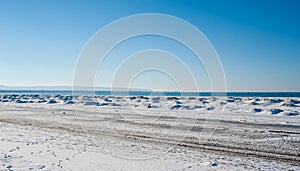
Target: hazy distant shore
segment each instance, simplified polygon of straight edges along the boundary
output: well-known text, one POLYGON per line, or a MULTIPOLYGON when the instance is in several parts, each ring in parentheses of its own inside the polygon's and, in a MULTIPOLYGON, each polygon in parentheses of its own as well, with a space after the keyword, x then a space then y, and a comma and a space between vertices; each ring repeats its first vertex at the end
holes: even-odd
POLYGON ((94 89, 89 91, 85 90, 72 90, 72 87, 60 87, 61 89, 54 87, 49 88, 45 87, 38 87, 35 89, 32 87, 25 87, 21 90, 19 86, 14 89, 10 88, 0 89, 0 95, 13 95, 11 94, 20 95, 65 95, 88 96, 86 95, 93 96, 211 96, 222 97, 226 96, 233 97, 300 97, 300 92, 188 92, 166 91, 154 91, 146 89, 127 89, 123 88, 115 89, 97 87, 94 89))

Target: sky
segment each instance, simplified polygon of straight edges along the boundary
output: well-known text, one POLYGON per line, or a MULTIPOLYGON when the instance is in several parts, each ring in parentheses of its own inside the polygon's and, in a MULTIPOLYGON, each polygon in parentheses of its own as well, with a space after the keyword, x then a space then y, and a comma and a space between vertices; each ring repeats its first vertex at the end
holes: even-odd
MULTIPOLYGON (((228 91, 300 91, 300 1, 296 0, 228 0, 224 1, 216 0, 205 1, 199 0, 115 0, 100 0, 96 1, 72 0, 0 0, 0 85, 17 86, 72 86, 75 67, 80 53, 88 40, 98 31, 106 25, 120 18, 136 14, 147 13, 160 13, 174 16, 183 19, 198 28, 208 39, 218 54, 223 66, 228 91)), ((134 38, 120 44, 115 48, 111 52, 99 67, 95 81, 95 86, 111 86, 116 71, 125 59, 136 52, 148 49, 160 49, 176 55, 190 70, 199 86, 201 91, 210 91, 210 81, 204 66, 201 62, 195 60, 195 55, 179 43, 163 37, 146 35, 134 38)), ((175 80, 168 74, 157 71, 148 71, 137 75, 131 81, 130 86, 137 88, 146 88, 165 91, 177 90, 178 86, 175 80)), ((187 88, 183 91, 195 91, 187 88)), ((169 63, 162 59, 161 62, 169 63)))

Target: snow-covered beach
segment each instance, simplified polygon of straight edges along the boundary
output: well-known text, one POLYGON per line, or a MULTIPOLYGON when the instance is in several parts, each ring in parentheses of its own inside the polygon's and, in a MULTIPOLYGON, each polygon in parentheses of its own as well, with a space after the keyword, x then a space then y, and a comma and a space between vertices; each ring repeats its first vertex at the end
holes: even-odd
POLYGON ((1 129, 0 154, 0 170, 155 170, 290 170, 300 170, 300 98, 274 97, 155 97, 134 96, 130 97, 102 96, 75 96, 19 95, 0 95, 0 125, 1 129))

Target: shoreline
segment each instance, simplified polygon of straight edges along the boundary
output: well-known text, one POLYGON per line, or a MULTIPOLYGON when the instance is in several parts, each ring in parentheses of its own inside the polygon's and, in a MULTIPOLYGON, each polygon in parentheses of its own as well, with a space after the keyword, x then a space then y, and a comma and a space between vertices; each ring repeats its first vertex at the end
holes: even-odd
POLYGON ((18 90, 0 90, 0 95, 22 95, 20 96, 28 95, 53 95, 76 96, 122 96, 120 97, 146 96, 151 97, 155 96, 174 97, 201 97, 199 96, 208 97, 264 97, 268 98, 275 97, 273 98, 279 97, 284 98, 282 97, 291 98, 300 98, 300 92, 271 92, 273 91, 265 92, 261 91, 255 92, 187 92, 165 91, 111 91, 107 90, 101 91, 88 91, 80 90, 76 91, 70 90, 22 90, 16 89, 18 90))
MULTIPOLYGON (((94 98, 82 96, 78 99, 73 99, 69 96, 50 97, 38 96, 34 99, 29 96, 18 96, 14 100, 0 103, 0 122, 1 132, 0 157, 1 169, 23 170, 21 169, 45 170, 78 169, 133 170, 145 169, 150 170, 242 170, 284 170, 289 169, 296 170, 300 169, 300 146, 300 115, 287 115, 288 111, 299 112, 298 98, 230 98, 200 97, 196 98, 190 97, 173 98, 163 97, 109 97, 105 96, 94 98), (272 115, 271 108, 280 109, 284 111, 272 115), (261 107, 266 112, 256 112, 251 109, 261 107), (191 108, 196 105, 205 106, 200 108, 191 108), (67 104, 71 99, 75 104, 67 104), (226 110, 221 102, 226 102, 226 110), (179 108, 171 108, 174 106, 182 106, 179 108), (21 102, 16 100, 28 101, 25 103, 21 102), (43 103, 37 103, 42 99, 43 103)), ((0 96, 1 101, 4 96, 0 96)))

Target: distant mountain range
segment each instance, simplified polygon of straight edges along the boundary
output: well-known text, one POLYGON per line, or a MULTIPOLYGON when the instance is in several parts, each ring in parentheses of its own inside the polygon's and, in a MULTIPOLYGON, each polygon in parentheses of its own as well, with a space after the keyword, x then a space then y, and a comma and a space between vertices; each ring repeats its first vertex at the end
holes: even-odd
MULTIPOLYGON (((71 86, 10 86, 0 85, 0 90, 26 90, 43 91, 64 91, 72 91, 73 89, 73 87, 71 86)), ((108 87, 94 87, 92 90, 99 91, 112 91, 110 90, 117 91, 128 91, 128 88, 114 88, 112 89, 108 87)), ((129 88, 130 91, 151 91, 150 89, 134 88, 129 88)), ((77 87, 76 90, 83 91, 91 90, 91 89, 92 88, 86 87, 77 87)))

